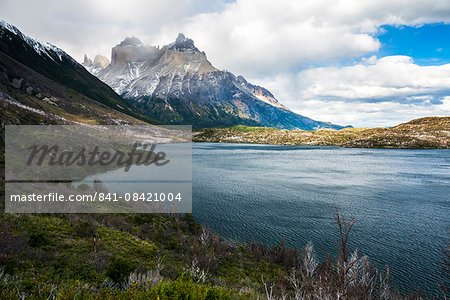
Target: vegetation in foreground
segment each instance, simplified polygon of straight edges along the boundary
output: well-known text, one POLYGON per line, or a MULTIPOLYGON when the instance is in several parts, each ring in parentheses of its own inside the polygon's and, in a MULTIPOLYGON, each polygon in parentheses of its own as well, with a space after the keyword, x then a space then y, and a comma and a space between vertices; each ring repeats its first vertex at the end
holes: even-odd
POLYGON ((326 129, 315 131, 296 131, 282 130, 271 128, 259 127, 235 126, 230 128, 216 129, 204 129, 194 132, 193 139, 196 142, 218 142, 241 143, 254 143, 284 145, 333 145, 345 147, 362 148, 403 148, 416 149, 439 148, 446 149, 450 148, 450 117, 426 117, 401 124, 391 128, 345 128, 340 130, 326 129))
POLYGON ((2 299, 188 299, 425 299, 417 293, 402 297, 392 287, 389 266, 383 273, 371 266, 368 258, 348 249, 348 239, 354 222, 346 220, 337 213, 335 217, 339 231, 339 254, 322 262, 317 261, 313 245, 309 242, 302 251, 287 247, 283 240, 271 247, 256 243, 238 244, 227 242, 195 222, 192 215, 156 215, 148 214, 116 215, 112 214, 86 215, 65 214, 51 215, 0 214, 0 287, 2 299))

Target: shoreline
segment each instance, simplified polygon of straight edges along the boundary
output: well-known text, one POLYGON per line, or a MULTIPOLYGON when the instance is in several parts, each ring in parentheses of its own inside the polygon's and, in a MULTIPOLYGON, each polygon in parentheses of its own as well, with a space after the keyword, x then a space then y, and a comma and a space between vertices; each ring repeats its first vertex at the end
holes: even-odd
POLYGON ((266 143, 262 143, 254 142, 256 143, 248 142, 226 141, 194 141, 191 143, 198 144, 240 144, 245 145, 278 146, 295 146, 324 147, 328 147, 332 148, 333 147, 345 149, 367 149, 390 150, 449 150, 450 148, 393 148, 395 147, 390 148, 384 147, 386 148, 378 147, 345 147, 341 145, 337 145, 311 144, 280 144, 266 143))
POLYGON ((210 128, 200 129, 193 131, 192 142, 244 143, 253 144, 294 145, 317 146, 337 146, 345 148, 370 148, 393 149, 450 149, 450 117, 428 117, 418 119, 389 128, 345 128, 340 130, 320 129, 316 131, 311 131, 278 129, 263 127, 251 127, 240 125, 227 128, 210 128))

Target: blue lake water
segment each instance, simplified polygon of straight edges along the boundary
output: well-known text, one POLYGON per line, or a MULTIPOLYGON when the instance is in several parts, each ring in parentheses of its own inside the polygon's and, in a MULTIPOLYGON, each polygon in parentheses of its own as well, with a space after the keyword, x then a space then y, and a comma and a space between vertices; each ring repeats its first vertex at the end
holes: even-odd
MULTIPOLYGON (((331 254, 337 254, 338 229, 334 220, 335 204, 339 207, 342 215, 356 220, 350 239, 350 247, 369 257, 372 264, 384 269, 386 262, 390 264, 395 286, 402 291, 411 291, 420 288, 428 293, 437 293, 437 283, 445 283, 442 249, 446 248, 450 233, 450 150, 349 149, 325 146, 286 146, 245 144, 195 143, 192 150, 193 213, 198 221, 226 239, 242 242, 255 241, 270 245, 279 243, 280 237, 284 238, 288 245, 303 248, 309 240, 314 243, 319 257, 325 257, 319 246, 331 254)), ((127 174, 129 180, 145 180, 147 169, 133 166, 127 174)), ((113 179, 116 172, 123 178, 123 171, 115 170, 96 176, 103 180, 113 179)), ((115 188, 118 184, 105 182, 108 187, 115 188)))
POLYGON ((371 262, 382 269, 389 261, 396 287, 403 291, 420 288, 428 292, 436 291, 437 283, 444 283, 441 249, 447 246, 450 224, 450 150, 415 150, 351 149, 323 146, 290 146, 202 143, 193 145, 193 213, 198 221, 225 238, 237 241, 258 241, 271 245, 283 237, 289 245, 301 248, 310 240, 315 244, 317 255, 322 256, 318 244, 331 253, 336 253, 338 233, 333 217, 335 204, 339 206, 342 215, 354 218, 356 222, 350 239, 352 247, 369 256, 371 262))

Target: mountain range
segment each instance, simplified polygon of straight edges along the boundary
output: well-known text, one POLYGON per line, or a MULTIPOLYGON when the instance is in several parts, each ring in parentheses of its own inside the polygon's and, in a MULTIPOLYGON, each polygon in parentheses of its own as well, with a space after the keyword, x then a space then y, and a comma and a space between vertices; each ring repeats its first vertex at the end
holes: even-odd
POLYGON ((208 60, 205 53, 197 48, 192 40, 180 33, 174 42, 162 47, 144 45, 137 37, 128 37, 112 49, 110 64, 106 57, 99 55, 93 61, 85 56, 83 65, 93 74, 106 83, 135 108, 152 118, 167 124, 191 124, 195 127, 225 127, 240 124, 245 125, 273 127, 283 129, 317 130, 323 128, 342 129, 343 126, 314 120, 295 113, 279 102, 270 91, 264 88, 250 83, 242 76, 236 76, 230 72, 218 70, 208 60))
POLYGON ((118 95, 107 85, 94 76, 65 52, 57 47, 48 43, 39 41, 24 34, 14 26, 0 19, 0 102, 0 110, 2 117, 2 125, 9 124, 45 124, 49 123, 66 124, 80 123, 97 124, 136 124, 159 123, 138 111, 118 95))
POLYGON ((112 49, 111 60, 99 54, 92 60, 85 56, 83 64, 80 64, 60 48, 46 42, 39 41, 24 34, 14 26, 0 19, 0 93, 2 120, 5 124, 62 123, 114 124, 143 124, 147 123, 160 124, 191 124, 194 128, 207 127, 224 127, 238 124, 256 126, 264 126, 288 129, 316 130, 322 128, 342 129, 342 126, 313 120, 295 113, 282 104, 265 88, 249 83, 241 76, 236 76, 227 71, 220 71, 207 60, 206 54, 198 49, 192 40, 180 33, 174 43, 162 47, 146 46, 138 38, 132 37, 127 38, 112 49))

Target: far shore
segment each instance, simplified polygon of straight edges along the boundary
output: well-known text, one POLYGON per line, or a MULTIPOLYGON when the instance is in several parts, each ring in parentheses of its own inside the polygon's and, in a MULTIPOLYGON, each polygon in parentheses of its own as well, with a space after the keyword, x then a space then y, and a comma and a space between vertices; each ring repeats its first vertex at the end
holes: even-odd
POLYGON ((450 149, 450 117, 427 117, 418 119, 389 128, 345 128, 340 130, 326 129, 320 129, 316 131, 292 130, 287 130, 264 127, 250 127, 242 125, 226 128, 207 128, 193 131, 193 142, 247 143, 252 144, 289 145, 328 146, 338 146, 348 148, 374 148, 397 149, 450 149))

